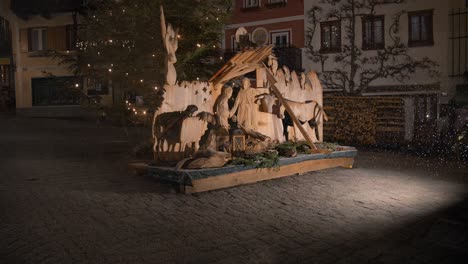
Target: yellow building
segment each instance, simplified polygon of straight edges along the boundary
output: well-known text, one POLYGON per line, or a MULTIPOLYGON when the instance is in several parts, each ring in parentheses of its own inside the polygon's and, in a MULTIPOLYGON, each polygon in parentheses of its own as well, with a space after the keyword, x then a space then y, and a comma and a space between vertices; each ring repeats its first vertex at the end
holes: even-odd
POLYGON ((17 113, 23 113, 35 115, 72 115, 81 113, 80 100, 73 88, 78 88, 86 95, 100 95, 104 102, 112 102, 112 92, 107 85, 89 86, 82 80, 75 77, 66 65, 60 65, 60 61, 46 55, 50 51, 58 51, 73 54, 76 48, 76 30, 80 19, 79 10, 81 6, 81 1, 72 0, 50 1, 0 0, 0 16, 9 23, 11 34, 12 57, 11 64, 13 70, 17 113))

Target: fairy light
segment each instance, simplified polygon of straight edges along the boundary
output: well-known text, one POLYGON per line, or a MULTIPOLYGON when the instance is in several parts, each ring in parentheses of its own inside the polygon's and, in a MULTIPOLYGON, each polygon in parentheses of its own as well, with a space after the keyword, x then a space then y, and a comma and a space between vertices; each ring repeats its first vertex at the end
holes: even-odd
POLYGON ((144 80, 142 79, 140 79, 140 83, 143 83, 144 80))
POLYGON ((200 49, 201 45, 202 44, 197 43, 197 47, 199 47, 200 49))
POLYGON ((75 87, 78 88, 80 85, 77 83, 75 83, 75 87))
POLYGON ((108 71, 111 72, 112 72, 112 69, 109 68, 108 71))

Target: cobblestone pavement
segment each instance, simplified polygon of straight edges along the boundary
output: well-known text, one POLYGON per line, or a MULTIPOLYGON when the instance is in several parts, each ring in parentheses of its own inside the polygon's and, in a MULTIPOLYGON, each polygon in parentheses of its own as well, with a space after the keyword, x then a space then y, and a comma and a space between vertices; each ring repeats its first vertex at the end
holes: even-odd
POLYGON ((405 154, 371 151, 361 151, 355 169, 333 169, 239 187, 193 195, 178 194, 173 186, 130 173, 126 167, 130 159, 129 150, 134 143, 147 135, 140 130, 102 127, 82 121, 22 118, 10 116, 0 116, 0 263, 468 263, 467 171, 467 164, 420 158, 405 154))

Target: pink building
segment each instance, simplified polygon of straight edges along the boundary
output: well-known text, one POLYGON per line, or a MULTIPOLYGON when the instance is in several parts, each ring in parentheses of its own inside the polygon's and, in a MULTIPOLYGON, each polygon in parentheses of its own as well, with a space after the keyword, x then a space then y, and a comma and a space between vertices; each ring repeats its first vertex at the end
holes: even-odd
POLYGON ((250 40, 259 46, 271 44, 275 46, 275 53, 283 63, 295 69, 302 69, 302 49, 304 48, 305 40, 304 0, 233 0, 233 12, 230 21, 225 27, 224 48, 228 51, 235 51, 237 48, 235 40, 235 33, 238 28, 243 27, 248 31, 250 40))

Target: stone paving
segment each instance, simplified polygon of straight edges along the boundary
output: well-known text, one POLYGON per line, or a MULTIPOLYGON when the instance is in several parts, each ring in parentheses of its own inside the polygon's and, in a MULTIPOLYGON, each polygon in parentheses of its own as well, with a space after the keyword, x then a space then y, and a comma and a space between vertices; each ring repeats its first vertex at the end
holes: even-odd
POLYGON ((126 167, 131 159, 129 148, 149 134, 141 129, 126 129, 95 125, 84 121, 23 118, 11 116, 0 116, 0 263, 458 263, 468 263, 468 235, 467 164, 435 159, 425 159, 407 154, 373 151, 360 151, 355 170, 333 169, 228 189, 192 195, 183 195, 176 192, 174 186, 130 173, 126 167))

